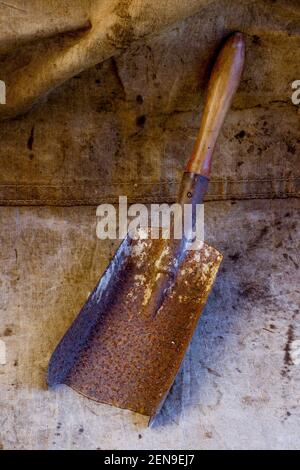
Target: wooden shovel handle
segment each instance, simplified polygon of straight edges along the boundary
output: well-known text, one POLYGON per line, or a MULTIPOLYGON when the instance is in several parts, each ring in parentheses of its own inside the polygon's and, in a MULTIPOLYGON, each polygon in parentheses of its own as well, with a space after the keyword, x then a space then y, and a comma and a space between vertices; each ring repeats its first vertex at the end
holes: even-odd
POLYGON ((195 144, 191 157, 186 166, 185 171, 198 174, 209 178, 211 167, 212 156, 217 138, 233 97, 238 87, 240 80, 243 68, 245 52, 245 45, 242 33, 233 33, 226 42, 218 56, 213 68, 208 87, 206 99, 202 116, 200 129, 195 144))

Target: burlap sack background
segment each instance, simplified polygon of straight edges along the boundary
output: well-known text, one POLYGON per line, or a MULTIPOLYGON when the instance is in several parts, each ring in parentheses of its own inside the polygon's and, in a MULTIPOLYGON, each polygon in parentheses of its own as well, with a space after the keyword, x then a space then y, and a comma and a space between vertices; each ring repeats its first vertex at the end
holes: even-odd
POLYGON ((214 160, 212 179, 207 200, 299 196, 300 186, 299 141, 299 108, 291 103, 292 81, 300 78, 300 10, 298 1, 183 0, 179 1, 132 0, 72 1, 63 2, 46 0, 16 1, 14 6, 1 2, 0 77, 7 85, 7 105, 0 105, 0 115, 3 119, 0 126, 1 146, 0 204, 43 204, 66 205, 97 204, 103 201, 116 201, 119 194, 126 194, 131 201, 151 201, 174 200, 183 165, 190 153, 198 127, 204 91, 215 52, 226 35, 235 30, 244 31, 247 44, 246 65, 242 82, 219 140, 214 160))

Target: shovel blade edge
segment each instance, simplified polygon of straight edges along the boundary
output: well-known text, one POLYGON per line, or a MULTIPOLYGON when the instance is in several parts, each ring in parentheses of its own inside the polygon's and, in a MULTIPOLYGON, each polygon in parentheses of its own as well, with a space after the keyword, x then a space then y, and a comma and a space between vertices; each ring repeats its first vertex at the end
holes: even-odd
POLYGON ((132 239, 128 235, 120 246, 111 262, 77 317, 56 348, 49 362, 47 381, 49 386, 64 383, 90 399, 137 412, 150 417, 154 416, 167 394, 176 376, 212 286, 223 256, 214 248, 205 243, 199 249, 188 251, 178 270, 174 284, 168 292, 160 309, 155 317, 143 316, 143 307, 151 295, 149 279, 155 269, 156 254, 162 251, 162 242, 164 247, 166 270, 170 261, 168 257, 169 240, 132 239))

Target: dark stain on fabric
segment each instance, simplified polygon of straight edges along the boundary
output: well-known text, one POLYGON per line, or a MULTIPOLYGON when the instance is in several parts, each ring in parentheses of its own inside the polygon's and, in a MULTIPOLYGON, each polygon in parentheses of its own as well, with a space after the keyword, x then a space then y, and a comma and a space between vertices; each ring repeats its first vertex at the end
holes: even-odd
POLYGON ((244 130, 242 130, 234 136, 236 137, 234 138, 239 139, 243 139, 245 137, 246 133, 244 130))
POLYGON ((261 45, 261 38, 257 35, 253 35, 252 39, 252 43, 256 45, 261 45))
POLYGON ((299 314, 299 309, 295 309, 293 313, 292 320, 295 320, 297 315, 299 314))
POLYGON ((237 262, 239 259, 241 255, 239 254, 241 253, 236 252, 232 254, 230 254, 228 255, 229 259, 233 261, 233 262, 237 262))
POLYGON ((96 108, 96 112, 100 113, 105 112, 110 113, 108 112, 112 112, 114 108, 113 109, 113 104, 111 100, 107 99, 103 99, 97 106, 96 108))
POLYGON ((216 371, 208 367, 206 367, 207 371, 211 374, 217 377, 221 377, 221 375, 216 371))
POLYGON ((295 269, 299 270, 297 269, 299 269, 299 264, 289 255, 288 257, 292 262, 294 265, 295 269))
POLYGON ((292 262, 296 270, 297 269, 298 271, 299 267, 298 263, 291 257, 292 256, 286 253, 283 253, 283 255, 284 259, 288 261, 289 259, 292 262))
POLYGON ((297 228, 297 223, 295 220, 291 225, 291 229, 294 230, 297 228))
POLYGON ((293 363, 291 356, 291 343, 293 342, 294 338, 294 332, 293 325, 289 325, 287 332, 287 340, 284 349, 285 354, 284 355, 284 364, 287 365, 292 365, 293 363))
POLYGON ((8 328, 5 328, 3 335, 4 336, 11 336, 13 335, 13 331, 10 327, 6 327, 8 328))
MULTIPOLYGON (((273 331, 269 330, 271 329, 265 328, 261 328, 264 330, 268 332, 273 333, 273 331)), ((264 346, 268 349, 270 347, 264 346)))
POLYGON ((140 115, 142 116, 138 116, 136 120, 136 122, 137 126, 142 127, 144 127, 146 120, 146 116, 144 115, 140 115))
POLYGON ((269 232, 269 228, 270 227, 266 226, 262 228, 256 238, 250 244, 249 248, 255 248, 262 240, 268 233, 269 232))
POLYGON ((121 94, 122 98, 126 99, 126 93, 123 81, 119 71, 119 69, 117 61, 113 56, 111 59, 111 68, 116 78, 121 94))
POLYGON ((274 224, 277 229, 280 230, 281 230, 282 221, 280 220, 276 220, 274 224))
POLYGON ((286 143, 287 147, 287 152, 293 154, 293 155, 296 154, 296 146, 288 142, 286 143))
POLYGON ((30 135, 27 142, 27 147, 30 151, 31 150, 33 149, 34 137, 34 125, 31 130, 30 135))
POLYGON ((257 283, 242 283, 239 290, 239 295, 244 298, 247 299, 254 300, 258 301, 260 299, 264 299, 266 296, 269 290, 268 286, 259 284, 257 283))

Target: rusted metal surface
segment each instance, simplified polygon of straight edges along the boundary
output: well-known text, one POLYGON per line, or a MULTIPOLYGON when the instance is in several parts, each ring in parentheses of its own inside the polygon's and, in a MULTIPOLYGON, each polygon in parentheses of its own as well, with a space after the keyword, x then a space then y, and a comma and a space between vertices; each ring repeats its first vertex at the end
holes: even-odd
POLYGON ((144 308, 152 294, 150 278, 154 271, 169 271, 174 261, 169 240, 133 239, 127 236, 120 246, 111 263, 80 313, 56 349, 50 361, 48 373, 48 385, 64 383, 91 399, 119 407, 129 409, 148 416, 153 416, 162 403, 177 373, 216 275, 222 256, 216 249, 204 243, 198 250, 188 250, 178 270, 175 282, 165 297, 163 303, 155 317, 148 317, 144 308), (160 264, 155 266, 155 260, 160 253, 160 264))

